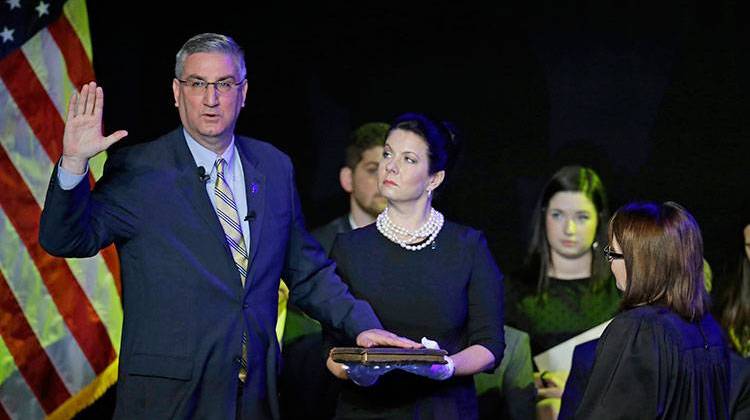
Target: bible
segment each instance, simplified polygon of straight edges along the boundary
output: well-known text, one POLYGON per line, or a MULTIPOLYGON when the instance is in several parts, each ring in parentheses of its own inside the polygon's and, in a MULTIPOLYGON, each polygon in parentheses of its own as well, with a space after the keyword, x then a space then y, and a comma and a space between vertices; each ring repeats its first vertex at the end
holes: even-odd
POLYGON ((417 349, 411 349, 387 347, 374 347, 370 348, 354 347, 336 347, 331 350, 330 355, 333 361, 339 363, 355 363, 367 365, 380 365, 387 364, 396 365, 419 364, 447 364, 444 356, 448 355, 446 351, 441 349, 429 349, 425 348, 417 349))

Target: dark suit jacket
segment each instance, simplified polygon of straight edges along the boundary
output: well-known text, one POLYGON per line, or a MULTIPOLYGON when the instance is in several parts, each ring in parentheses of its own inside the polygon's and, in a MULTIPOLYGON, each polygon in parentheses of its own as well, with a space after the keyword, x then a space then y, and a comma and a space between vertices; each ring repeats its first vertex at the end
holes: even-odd
MULTIPOLYGON (((327 352, 323 345, 320 324, 306 315, 294 305, 288 305, 283 342, 283 355, 284 361, 279 388, 281 392, 280 400, 282 417, 288 419, 329 419, 334 416, 338 392, 338 381, 328 370, 325 365, 327 352)), ((311 232, 322 246, 325 252, 329 254, 337 234, 352 231, 348 215, 344 215, 311 232)))
POLYGON ((329 254, 332 248, 337 235, 340 233, 345 233, 352 230, 348 215, 349 214, 338 217, 327 224, 312 231, 313 236, 318 240, 327 254, 329 254))
POLYGON ((155 141, 124 148, 109 155, 104 175, 92 193, 85 181, 70 191, 60 189, 54 169, 41 219, 40 243, 53 256, 88 257, 114 241, 117 247, 122 269, 122 298, 124 314, 116 412, 116 418, 231 418, 235 416, 242 331, 247 329, 249 377, 242 396, 243 418, 278 418, 276 384, 280 355, 275 334, 279 280, 283 277, 291 289, 290 300, 312 316, 353 336, 364 330, 381 326, 368 304, 354 299, 335 273, 335 266, 305 229, 290 158, 266 143, 236 135, 235 142, 245 175, 249 213, 256 213, 251 222, 249 272, 244 290, 224 238, 224 234, 184 138, 181 127, 155 141))

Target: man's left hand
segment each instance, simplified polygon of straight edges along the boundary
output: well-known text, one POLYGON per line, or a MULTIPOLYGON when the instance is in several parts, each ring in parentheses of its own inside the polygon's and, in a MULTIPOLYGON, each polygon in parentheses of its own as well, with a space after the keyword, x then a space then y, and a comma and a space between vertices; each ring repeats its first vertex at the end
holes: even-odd
POLYGON ((423 347, 421 344, 404 337, 401 337, 388 331, 377 329, 372 329, 361 332, 357 337, 356 342, 359 347, 372 347, 376 346, 391 347, 410 348, 414 349, 423 347))

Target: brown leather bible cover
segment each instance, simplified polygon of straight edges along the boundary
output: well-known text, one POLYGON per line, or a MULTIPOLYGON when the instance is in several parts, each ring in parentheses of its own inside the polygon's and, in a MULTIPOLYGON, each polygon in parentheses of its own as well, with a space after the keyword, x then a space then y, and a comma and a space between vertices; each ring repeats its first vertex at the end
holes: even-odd
POLYGON ((361 347, 336 347, 331 350, 330 354, 333 361, 339 363, 382 364, 446 364, 445 356, 447 352, 441 349, 436 350, 430 349, 411 349, 384 347, 363 348, 361 347))

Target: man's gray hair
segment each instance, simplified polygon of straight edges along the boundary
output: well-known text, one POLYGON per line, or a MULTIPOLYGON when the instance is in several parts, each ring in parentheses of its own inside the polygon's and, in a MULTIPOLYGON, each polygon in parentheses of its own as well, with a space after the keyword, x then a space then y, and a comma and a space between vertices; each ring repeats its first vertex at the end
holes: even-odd
POLYGON ((176 78, 181 78, 184 68, 184 63, 188 56, 197 53, 222 53, 231 55, 236 66, 239 71, 240 80, 245 79, 246 75, 246 69, 244 56, 244 52, 240 46, 230 37, 225 35, 213 33, 203 33, 192 37, 186 42, 178 52, 176 56, 175 75, 176 78))

